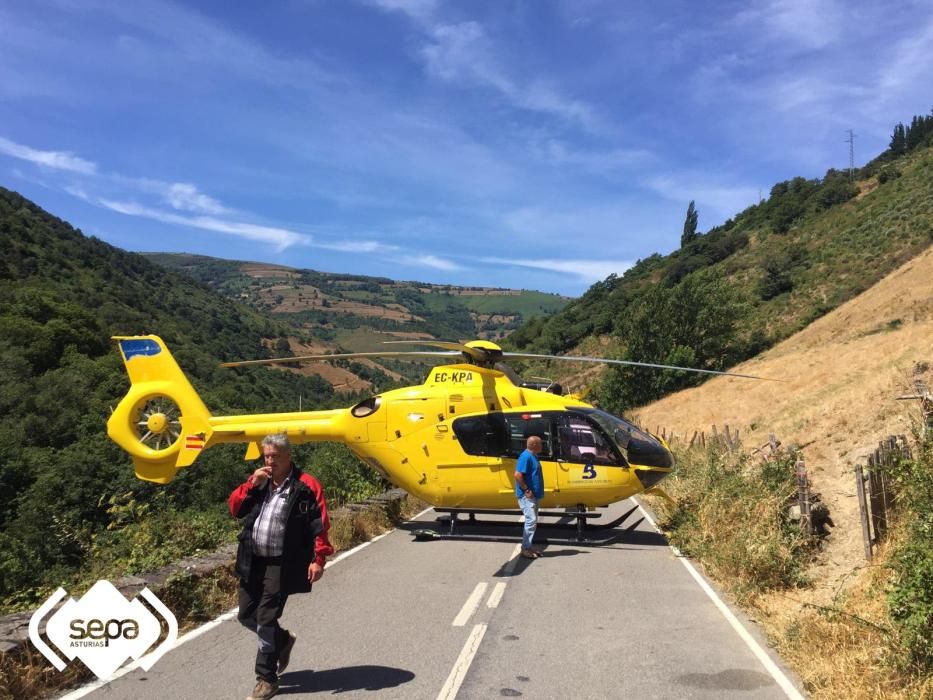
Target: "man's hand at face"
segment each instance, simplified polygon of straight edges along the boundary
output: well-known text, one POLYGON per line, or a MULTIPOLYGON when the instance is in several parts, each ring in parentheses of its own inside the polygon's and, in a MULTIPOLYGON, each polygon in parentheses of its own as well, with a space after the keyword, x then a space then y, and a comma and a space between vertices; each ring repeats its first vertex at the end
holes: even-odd
POLYGON ((267 479, 271 478, 272 468, 271 466, 263 466, 254 471, 251 477, 252 484, 257 487, 263 486, 267 479))

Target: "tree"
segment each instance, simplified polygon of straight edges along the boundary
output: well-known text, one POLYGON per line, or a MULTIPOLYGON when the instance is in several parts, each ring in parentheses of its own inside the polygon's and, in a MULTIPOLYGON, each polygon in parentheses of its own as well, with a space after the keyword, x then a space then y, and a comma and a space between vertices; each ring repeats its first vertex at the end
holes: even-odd
MULTIPOLYGON (((621 359, 703 369, 721 370, 735 359, 736 324, 741 315, 741 302, 726 284, 711 275, 691 275, 671 289, 656 284, 627 308, 620 329, 619 337, 626 349, 621 359)), ((639 367, 610 366, 595 393, 601 406, 617 414, 631 407, 648 403, 674 391, 700 383, 705 376, 699 374, 639 367)))
POLYGON ((687 211, 681 241, 681 247, 685 246, 689 243, 697 238, 698 212, 695 207, 695 202, 691 199, 687 211))
POLYGON ((762 300, 767 301, 783 293, 790 291, 793 287, 793 282, 790 275, 790 266, 794 263, 790 257, 786 255, 765 261, 764 268, 765 273, 763 278, 758 281, 757 288, 758 294, 762 300))
POLYGON ((892 135, 889 150, 893 155, 898 156, 906 152, 907 135, 903 123, 898 123, 895 127, 892 135))

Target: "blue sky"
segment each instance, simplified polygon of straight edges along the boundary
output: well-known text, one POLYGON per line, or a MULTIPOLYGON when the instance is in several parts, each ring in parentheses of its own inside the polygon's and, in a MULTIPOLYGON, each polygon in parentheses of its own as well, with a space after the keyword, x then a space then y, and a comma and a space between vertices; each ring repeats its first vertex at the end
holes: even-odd
POLYGON ((767 0, 760 2, 493 0, 291 0, 263 3, 61 0, 53 2, 9 0, 0 7, 0 181, 90 234, 130 251, 179 251, 429 282, 528 288, 578 295, 595 281, 655 252, 668 253, 678 246, 688 201, 695 199, 703 232, 753 203, 776 182, 798 175, 814 177, 848 165, 847 129, 854 130, 857 165, 887 148, 893 125, 933 107, 933 5, 928 1, 767 0))

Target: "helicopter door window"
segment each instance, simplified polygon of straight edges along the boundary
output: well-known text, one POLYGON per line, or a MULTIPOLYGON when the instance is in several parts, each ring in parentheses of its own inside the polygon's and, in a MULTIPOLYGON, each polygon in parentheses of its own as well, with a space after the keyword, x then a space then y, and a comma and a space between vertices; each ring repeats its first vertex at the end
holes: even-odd
POLYGON ((573 462, 612 465, 619 465, 621 461, 600 429, 581 416, 562 416, 559 432, 560 442, 560 451, 562 458, 573 462))
POLYGON ((548 412, 543 413, 533 413, 505 414, 506 421, 508 426, 509 444, 508 456, 517 457, 525 450, 528 437, 536 435, 542 438, 542 450, 539 456, 540 459, 552 459, 555 453, 554 446, 556 442, 555 433, 554 416, 548 412))
POLYGON ((506 453, 507 440, 507 433, 504 420, 501 413, 492 413, 484 415, 459 418, 453 421, 453 427, 454 433, 462 448, 466 454, 478 456, 500 456, 506 453))

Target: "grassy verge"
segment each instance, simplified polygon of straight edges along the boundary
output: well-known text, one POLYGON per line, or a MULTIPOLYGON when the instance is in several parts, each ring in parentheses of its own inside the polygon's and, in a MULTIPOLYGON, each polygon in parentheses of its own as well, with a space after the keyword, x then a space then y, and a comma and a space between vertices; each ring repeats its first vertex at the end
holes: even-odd
POLYGON ((855 580, 827 606, 808 602, 807 566, 819 556, 815 540, 802 535, 787 513, 795 492, 792 454, 761 464, 746 457, 717 450, 690 450, 678 455, 680 470, 663 485, 674 501, 651 500, 662 517, 660 524, 677 547, 702 563, 707 573, 761 623, 782 656, 794 669, 813 698, 933 698, 933 440, 917 442, 917 456, 890 469, 899 486, 897 521, 871 565, 854 571, 855 580))
POLYGON ((767 590, 794 588, 807 585, 804 569, 813 551, 813 543, 788 516, 789 507, 796 499, 797 488, 794 473, 795 455, 783 455, 762 465, 748 460, 745 456, 716 447, 706 449, 694 448, 676 456, 680 464, 677 472, 663 484, 673 502, 657 500, 654 504, 663 516, 661 525, 673 543, 684 553, 702 562, 709 574, 723 585, 741 603, 748 603, 758 594, 767 590))
MULTIPOLYGON (((201 577, 183 571, 170 577, 156 593, 176 617, 181 634, 237 606, 237 582, 232 570, 232 562, 201 577)), ((47 697, 60 692, 76 683, 93 679, 93 675, 81 663, 73 662, 62 672, 58 672, 29 644, 17 653, 0 654, 0 700, 18 700, 47 697)), ((410 496, 385 508, 375 507, 359 512, 340 510, 334 512, 331 524, 330 538, 337 551, 344 551, 394 527, 423 509, 426 505, 410 496)), ((84 575, 83 585, 67 590, 77 599, 95 581, 84 575)), ((96 571, 101 574, 109 570, 111 579, 122 574, 101 565, 96 571)), ((237 523, 228 517, 233 524, 235 533, 237 523)), ((195 552, 188 551, 180 556, 187 556, 195 552)), ((178 551, 169 547, 168 552, 178 551)))

